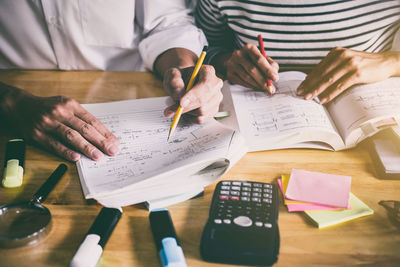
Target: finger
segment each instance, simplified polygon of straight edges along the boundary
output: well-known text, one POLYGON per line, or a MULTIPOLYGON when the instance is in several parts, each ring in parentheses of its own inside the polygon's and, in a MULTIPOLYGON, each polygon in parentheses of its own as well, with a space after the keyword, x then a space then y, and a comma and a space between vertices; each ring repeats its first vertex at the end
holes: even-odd
POLYGON ((172 68, 168 70, 167 70, 166 74, 164 78, 163 83, 165 89, 168 93, 174 100, 175 101, 179 101, 179 100, 184 93, 185 91, 185 84, 182 75, 181 71, 177 68, 172 68))
POLYGON ((168 107, 164 110, 164 116, 167 118, 172 118, 175 114, 179 106, 179 103, 176 103, 168 107))
MULTIPOLYGON (((276 66, 274 69, 269 62, 261 53, 257 47, 258 46, 252 45, 245 45, 244 49, 252 62, 255 64, 260 71, 265 80, 267 79, 271 79, 275 81, 279 80, 278 79, 278 74, 276 70, 276 66)), ((272 61, 271 57, 270 60, 272 61)))
MULTIPOLYGON (((113 140, 107 138, 100 133, 95 127, 88 123, 76 117, 71 117, 73 118, 69 118, 68 122, 65 122, 68 126, 76 131, 84 138, 97 147, 101 149, 101 151, 107 151, 113 144, 113 140)), ((118 152, 118 150, 114 152, 112 146, 110 150, 111 154, 115 156, 118 152)))
POLYGON ((309 87, 308 93, 305 94, 304 98, 307 100, 315 98, 333 85, 344 76, 346 75, 347 71, 343 65, 343 64, 338 66, 329 73, 325 74, 323 78, 319 79, 319 83, 314 85, 314 87, 310 88, 309 87))
POLYGON ((340 48, 336 48, 329 52, 327 56, 320 61, 307 76, 305 80, 301 83, 297 89, 297 95, 306 95, 315 88, 319 84, 323 82, 325 78, 332 70, 337 68, 342 62, 339 58, 339 54, 342 53, 340 48))
POLYGON ((216 96, 211 98, 209 102, 202 106, 198 108, 188 112, 190 115, 198 117, 203 116, 208 116, 212 117, 217 113, 221 102, 223 97, 221 92, 221 94, 216 95, 216 96))
POLYGON ((198 76, 198 80, 194 87, 190 90, 182 97, 180 101, 180 105, 184 108, 184 113, 198 108, 203 106, 207 104, 214 97, 221 93, 221 89, 223 84, 222 80, 216 77, 214 68, 210 66, 204 66, 200 71, 198 76))
MULTIPOLYGON (((258 89, 262 90, 266 90, 268 86, 268 82, 266 77, 260 72, 260 70, 257 65, 254 64, 257 64, 249 60, 245 59, 240 62, 240 64, 249 77, 250 77, 256 82, 257 86, 258 89)), ((267 59, 263 58, 264 61, 267 61, 265 60, 267 59)))
POLYGON ((258 88, 255 82, 252 82, 255 84, 251 84, 243 79, 241 74, 238 73, 240 72, 234 72, 232 75, 231 79, 228 80, 233 84, 238 84, 245 87, 250 88, 252 88, 258 90, 258 88))
POLYGON ((61 123, 59 123, 59 125, 54 129, 54 133, 56 133, 61 141, 71 146, 75 150, 80 152, 85 155, 89 158, 95 160, 99 160, 104 156, 102 152, 80 135, 80 133, 73 129, 61 123))
POLYGON ((336 82, 329 87, 320 97, 320 103, 323 104, 328 103, 339 95, 343 92, 348 89, 352 86, 354 85, 354 72, 350 73, 348 73, 336 82))
MULTIPOLYGON (((90 125, 94 127, 95 130, 106 138, 102 140, 95 139, 94 142, 95 145, 104 148, 103 152, 107 153, 109 155, 113 156, 117 154, 119 150, 119 141, 117 137, 113 134, 96 118, 92 114, 87 111, 78 103, 74 108, 74 114, 83 121, 90 125)), ((74 126, 75 130, 80 128, 78 126, 74 126)))
POLYGON ((35 129, 33 135, 33 141, 39 145, 43 147, 49 151, 53 152, 61 157, 70 161, 74 162, 78 161, 81 157, 81 155, 75 151, 67 147, 52 137, 44 133, 37 129, 35 129))
POLYGON ((236 73, 240 79, 241 80, 246 84, 250 86, 246 86, 244 87, 252 88, 256 90, 264 90, 262 89, 261 89, 259 84, 255 81, 253 77, 249 75, 249 74, 244 67, 240 64, 239 65, 239 71, 236 72, 236 73))

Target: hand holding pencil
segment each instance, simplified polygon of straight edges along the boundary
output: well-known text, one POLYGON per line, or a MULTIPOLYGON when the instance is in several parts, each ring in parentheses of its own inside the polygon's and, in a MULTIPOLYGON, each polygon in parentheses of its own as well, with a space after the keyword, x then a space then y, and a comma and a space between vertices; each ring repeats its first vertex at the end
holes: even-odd
POLYGON ((169 69, 164 75, 164 87, 166 90, 177 103, 167 108, 164 112, 165 116, 169 118, 175 117, 170 129, 168 140, 170 136, 172 136, 180 120, 181 115, 184 113, 188 114, 187 118, 198 123, 203 123, 212 118, 218 111, 219 105, 222 100, 222 96, 221 89, 223 84, 221 79, 216 76, 214 68, 209 65, 202 65, 204 58, 206 54, 207 46, 205 46, 195 66, 181 69, 175 68, 169 69), (186 87, 184 82, 184 80, 188 81, 186 87))
POLYGON ((226 61, 225 65, 226 69, 226 79, 233 84, 238 84, 248 88, 252 88, 256 90, 260 90, 268 92, 271 96, 276 91, 274 86, 271 82, 271 80, 276 82, 279 78, 278 74, 279 66, 273 59, 265 55, 264 47, 263 45, 262 38, 259 34, 258 39, 259 49, 257 45, 249 43, 242 47, 241 49, 234 51, 226 61))

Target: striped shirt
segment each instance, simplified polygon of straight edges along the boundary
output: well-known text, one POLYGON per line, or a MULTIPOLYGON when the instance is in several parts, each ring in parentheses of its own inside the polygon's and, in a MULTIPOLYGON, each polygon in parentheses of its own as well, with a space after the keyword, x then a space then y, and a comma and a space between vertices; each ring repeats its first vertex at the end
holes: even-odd
POLYGON ((225 52, 231 52, 242 47, 247 43, 257 44, 257 37, 260 33, 263 37, 266 53, 280 65, 280 70, 299 70, 307 72, 316 64, 333 48, 337 46, 368 52, 379 52, 391 49, 394 36, 400 27, 400 0, 199 0, 195 13, 198 26, 203 29, 210 44, 208 63, 217 54, 225 52))

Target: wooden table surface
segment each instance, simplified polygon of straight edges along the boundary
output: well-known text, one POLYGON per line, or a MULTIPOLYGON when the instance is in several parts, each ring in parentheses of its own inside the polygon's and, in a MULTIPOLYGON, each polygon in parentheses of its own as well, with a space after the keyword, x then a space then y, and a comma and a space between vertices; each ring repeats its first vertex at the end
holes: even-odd
MULTIPOLYGON (((293 149, 248 153, 228 172, 221 179, 234 179, 267 182, 276 182, 276 178, 281 174, 290 173, 293 168, 352 176, 352 192, 375 211, 373 215, 323 229, 319 229, 309 223, 302 213, 288 213, 286 207, 280 204, 279 222, 281 242, 279 259, 276 266, 316 266, 335 265, 400 266, 400 229, 389 220, 385 209, 377 203, 381 200, 395 199, 400 201, 400 180, 383 180, 378 178, 366 148, 362 145, 355 149, 337 152, 333 152, 305 149, 293 149)), ((98 204, 86 201, 83 197, 75 164, 67 162, 38 148, 27 145, 24 181, 21 187, 14 189, 7 189, 0 187, 0 205, 11 202, 29 199, 61 161, 69 166, 68 172, 51 193, 45 203, 52 213, 53 226, 48 236, 35 245, 12 249, 0 249, 0 266, 67 266, 101 208, 98 204)), ((149 73, 121 72, 72 72, 44 71, 0 71, 0 81, 24 89, 41 96, 64 95, 75 98, 81 103, 90 103, 159 96, 165 95, 161 87, 162 83, 149 73)), ((141 204, 124 208, 123 216, 107 244, 99 266, 160 266, 148 220, 148 212, 141 204)), ((228 266, 221 264, 207 263, 201 259, 199 251, 200 237, 208 215, 209 207, 215 183, 205 188, 204 196, 171 206, 169 209, 188 264, 190 266, 228 266)), ((8 139, 14 137, 6 125, 0 125, 0 162, 4 161, 5 145, 8 139)), ((0 171, 2 176, 3 166, 1 162, 0 171)))

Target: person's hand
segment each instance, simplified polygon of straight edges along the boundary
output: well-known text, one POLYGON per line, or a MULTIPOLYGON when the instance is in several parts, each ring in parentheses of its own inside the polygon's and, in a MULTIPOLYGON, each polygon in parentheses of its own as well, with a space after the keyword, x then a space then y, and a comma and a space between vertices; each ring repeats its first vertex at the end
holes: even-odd
POLYGON ((58 155, 66 159, 74 162, 80 159, 81 153, 94 160, 100 160, 103 156, 103 152, 111 156, 116 155, 119 149, 119 141, 103 124, 87 111, 75 100, 61 96, 45 97, 39 97, 21 91, 15 97, 9 98, 5 107, 6 119, 26 140, 33 142, 54 152, 58 155))
MULTIPOLYGON (((267 80, 270 79, 276 82, 279 78, 278 74, 279 66, 276 62, 269 57, 264 57, 255 44, 247 44, 239 50, 234 51, 225 64, 226 74, 226 79, 231 83, 240 85, 257 90, 267 91, 268 85, 267 80)), ((272 84, 271 88, 271 95, 276 91, 275 87, 272 84)))
POLYGON ((399 65, 399 56, 394 52, 390 51, 378 53, 371 53, 336 47, 328 53, 328 55, 310 72, 306 78, 300 85, 297 90, 297 94, 303 96, 307 100, 312 99, 318 96, 321 104, 327 103, 344 91, 355 85, 377 82, 388 78, 395 75, 399 65))
POLYGON ((165 89, 177 104, 175 104, 166 108, 163 114, 168 118, 172 118, 180 105, 183 107, 183 113, 191 114, 198 123, 203 123, 212 118, 218 112, 220 101, 221 103, 223 97, 221 91, 223 83, 216 75, 213 67, 208 65, 203 65, 199 71, 195 85, 186 93, 186 86, 195 67, 189 67, 181 69, 177 68, 170 68, 165 73, 163 83, 165 89))

